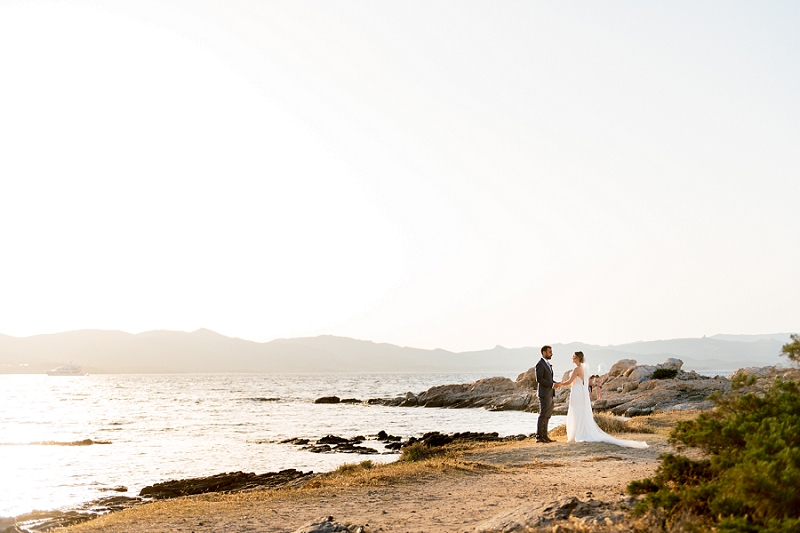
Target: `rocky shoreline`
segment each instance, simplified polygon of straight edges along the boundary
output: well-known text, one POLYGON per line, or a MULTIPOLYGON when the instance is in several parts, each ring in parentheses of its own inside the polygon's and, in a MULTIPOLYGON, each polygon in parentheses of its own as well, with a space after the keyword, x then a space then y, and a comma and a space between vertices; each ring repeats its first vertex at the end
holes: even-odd
MULTIPOLYGON (((796 371, 772 367, 739 369, 728 378, 718 376, 710 378, 682 370, 681 360, 669 359, 661 365, 638 365, 632 360, 620 360, 602 378, 602 399, 593 402, 594 410, 628 416, 653 415, 690 410, 703 410, 712 408, 708 395, 734 389, 737 393, 756 392, 775 380, 790 374, 796 379, 796 371), (669 370, 672 377, 660 379, 655 377, 658 370, 669 370)), ((232 494, 301 486, 315 478, 317 474, 289 469, 265 474, 235 472, 159 483, 143 488, 137 497, 113 496, 98 499, 67 511, 34 512, 9 519, 0 519, 0 533, 42 532, 86 522, 112 512, 136 507, 144 503, 202 494, 232 494)), ((535 397, 535 375, 532 368, 519 376, 515 382, 505 378, 490 378, 470 384, 446 385, 432 388, 418 395, 409 394, 393 399, 375 399, 360 403, 385 405, 459 408, 480 407, 495 410, 512 409, 536 412, 538 407, 535 397)), ((502 531, 514 521, 541 526, 567 518, 589 524, 614 524, 626 504, 595 501, 588 492, 586 499, 571 498, 521 506, 486 523, 484 531, 502 531)), ((380 441, 390 453, 399 453, 401 449, 418 443, 428 448, 447 445, 457 441, 470 442, 524 441, 530 438, 523 435, 500 437, 495 433, 427 433, 420 438, 410 437, 406 439, 380 431, 368 439, 362 436, 348 438, 329 435, 314 441, 298 438, 284 440, 283 444, 300 446, 317 453, 355 453, 371 455, 380 451, 360 445, 367 440, 380 441)), ((557 392, 557 408, 564 413, 569 392, 565 389, 557 392)), ((336 522, 326 517, 314 523, 332 528, 336 522)), ((350 523, 347 529, 324 529, 319 531, 355 531, 350 523)), ((312 522, 297 532, 315 531, 312 522)), ((601 456, 583 460, 594 461, 613 458, 601 456)))
MULTIPOLYGON (((700 375, 694 371, 682 371, 683 361, 671 358, 659 365, 638 365, 635 360, 623 359, 614 364, 608 372, 600 377, 601 398, 593 401, 593 409, 597 412, 608 411, 615 415, 630 417, 671 410, 706 410, 713 407, 708 398, 713 392, 723 392, 730 389, 730 379, 720 376, 711 378, 700 375)), ((515 381, 504 377, 495 377, 483 379, 467 384, 455 384, 436 386, 417 394, 410 392, 394 398, 377 398, 366 400, 365 404, 404 407, 483 408, 492 411, 502 411, 513 410, 531 412, 538 412, 537 384, 534 367, 518 376, 515 381)), ((554 414, 566 415, 569 396, 569 388, 557 389, 554 414)), ((336 403, 336 396, 326 398, 324 403, 336 403)))
MULTIPOLYGON (((97 499, 68 510, 36 511, 12 518, 0 519, 0 533, 39 533, 88 521, 113 511, 119 511, 153 501, 213 493, 231 494, 259 490, 299 487, 317 475, 313 471, 304 472, 293 469, 261 474, 238 472, 221 473, 214 475, 161 482, 142 488, 137 497, 114 496, 97 499)), ((429 432, 418 438, 412 436, 406 439, 389 434, 382 430, 374 436, 375 440, 385 443, 387 449, 396 454, 404 447, 419 443, 430 448, 441 447, 458 441, 475 442, 494 442, 504 440, 525 440, 525 435, 502 438, 496 432, 490 433, 467 432, 448 434, 429 432)), ((309 439, 294 438, 285 440, 280 443, 302 446, 302 449, 316 453, 353 453, 370 455, 379 453, 376 449, 357 445, 366 440, 362 435, 350 438, 328 435, 313 442, 309 439)))

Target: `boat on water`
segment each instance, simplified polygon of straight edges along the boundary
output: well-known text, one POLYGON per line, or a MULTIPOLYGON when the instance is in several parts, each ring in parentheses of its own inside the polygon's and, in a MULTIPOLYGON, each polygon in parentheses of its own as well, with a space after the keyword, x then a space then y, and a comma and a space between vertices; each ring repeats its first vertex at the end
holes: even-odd
POLYGON ((47 376, 85 376, 88 374, 82 371, 81 367, 77 365, 70 364, 62 366, 46 371, 47 376))

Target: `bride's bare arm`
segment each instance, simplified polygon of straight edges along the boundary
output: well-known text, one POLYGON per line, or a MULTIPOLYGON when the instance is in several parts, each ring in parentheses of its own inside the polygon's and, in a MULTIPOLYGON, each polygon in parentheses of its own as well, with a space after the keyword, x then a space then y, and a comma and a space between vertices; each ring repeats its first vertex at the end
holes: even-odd
POLYGON ((568 386, 572 384, 577 377, 581 377, 582 379, 581 373, 581 369, 577 367, 572 371, 572 372, 569 379, 565 381, 559 382, 560 387, 561 386, 568 386))

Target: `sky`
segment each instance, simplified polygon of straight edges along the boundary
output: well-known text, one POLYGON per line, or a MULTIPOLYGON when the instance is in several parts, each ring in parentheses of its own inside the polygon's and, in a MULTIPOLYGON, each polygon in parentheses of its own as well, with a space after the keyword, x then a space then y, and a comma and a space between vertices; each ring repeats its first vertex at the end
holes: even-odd
POLYGON ((459 351, 577 341, 603 345, 714 334, 795 331, 800 327, 800 31, 800 4, 793 2, 428 2, 181 0, 32 1, 4 0, 0 13, 0 334, 23 336, 80 329, 212 331, 252 340, 332 334, 416 347, 459 351))

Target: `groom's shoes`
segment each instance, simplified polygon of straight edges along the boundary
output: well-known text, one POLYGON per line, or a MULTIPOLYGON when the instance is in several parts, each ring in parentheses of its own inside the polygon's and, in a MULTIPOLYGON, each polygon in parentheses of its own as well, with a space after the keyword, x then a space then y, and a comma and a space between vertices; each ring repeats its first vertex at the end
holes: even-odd
POLYGON ((535 440, 539 443, 549 443, 554 442, 548 437, 541 437, 537 436, 535 440))

